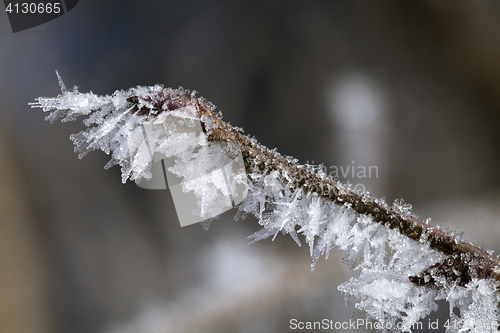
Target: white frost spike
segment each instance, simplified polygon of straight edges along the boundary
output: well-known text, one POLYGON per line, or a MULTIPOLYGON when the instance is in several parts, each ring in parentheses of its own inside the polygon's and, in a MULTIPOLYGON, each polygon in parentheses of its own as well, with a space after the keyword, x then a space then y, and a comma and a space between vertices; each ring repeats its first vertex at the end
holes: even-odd
POLYGON ((499 325, 499 319, 498 306, 500 299, 497 289, 499 285, 486 280, 472 280, 467 286, 467 288, 455 287, 451 288, 446 298, 450 305, 450 325, 445 332, 449 333, 472 332, 496 332, 499 325), (453 313, 453 308, 458 308, 460 311, 460 318, 453 313))
MULTIPOLYGON (((55 98, 38 98, 38 103, 33 103, 32 107, 42 107, 44 111, 50 111, 49 120, 60 118, 64 121, 73 120, 78 116, 87 116, 84 123, 89 129, 70 136, 80 157, 85 156, 89 151, 100 149, 107 154, 112 154, 112 159, 106 164, 105 169, 117 164, 122 167, 122 183, 129 179, 139 182, 151 180, 153 163, 161 161, 161 166, 167 176, 169 185, 181 226, 187 225, 213 218, 242 201, 246 194, 246 184, 247 180, 240 151, 228 143, 208 143, 201 121, 198 105, 205 102, 186 90, 165 88, 160 85, 133 88, 126 91, 117 91, 111 96, 97 96, 91 93, 85 94, 78 92, 76 88, 68 92, 59 76, 62 94, 55 98), (192 193, 187 196, 182 193, 192 193)), ((165 189, 165 184, 162 173, 162 182, 165 189)))
MULTIPOLYGON (((188 122, 196 116, 195 104, 198 100, 194 95, 180 88, 176 90, 157 85, 150 87, 140 87, 132 88, 126 91, 116 91, 113 95, 99 96, 90 92, 85 94, 78 91, 76 87, 72 90, 67 90, 58 73, 59 83, 61 87, 62 94, 55 98, 39 97, 35 103, 29 103, 33 107, 40 107, 46 112, 50 112, 46 119, 53 122, 61 117, 63 122, 76 120, 78 116, 88 116, 84 121, 88 129, 69 136, 75 145, 75 151, 79 153, 80 159, 90 151, 100 149, 107 154, 112 154, 112 159, 106 164, 105 169, 117 164, 122 167, 122 182, 125 183, 129 178, 138 182, 152 178, 149 170, 153 157, 138 145, 135 149, 129 150, 129 144, 135 141, 140 142, 144 141, 137 130, 146 123, 153 121, 157 124, 165 120, 162 113, 154 120, 156 114, 163 110, 158 110, 154 102, 159 100, 158 95, 165 100, 172 99, 175 109, 168 112, 169 116, 183 119, 188 122), (139 113, 141 109, 149 112, 139 113)), ((158 141, 151 143, 159 152, 172 155, 183 149, 188 149, 198 143, 198 139, 190 136, 180 128, 173 127, 160 134, 156 133, 158 141)))

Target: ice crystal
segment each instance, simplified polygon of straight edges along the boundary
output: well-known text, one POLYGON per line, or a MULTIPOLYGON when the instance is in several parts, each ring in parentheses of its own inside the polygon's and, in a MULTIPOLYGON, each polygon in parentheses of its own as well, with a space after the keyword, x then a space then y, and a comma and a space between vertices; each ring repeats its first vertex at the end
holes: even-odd
MULTIPOLYGON (((437 267, 447 259, 445 255, 430 248, 425 235, 414 241, 383 224, 374 222, 373 216, 357 214, 347 205, 337 204, 314 193, 305 191, 297 186, 285 172, 276 170, 263 171, 250 165, 247 169, 248 179, 241 179, 241 174, 228 174, 233 186, 246 184, 246 196, 239 206, 238 218, 250 214, 256 216, 262 228, 248 238, 252 242, 270 237, 275 238, 279 233, 288 234, 300 246, 302 236, 309 248, 312 259, 312 270, 321 255, 328 257, 329 251, 335 247, 345 252, 345 262, 359 274, 337 287, 354 301, 357 308, 366 312, 369 317, 385 324, 381 327, 397 327, 397 331, 411 331, 411 325, 437 309, 436 300, 448 300, 453 324, 448 327, 447 332, 496 332, 498 325, 498 283, 492 279, 482 280, 474 278, 461 284, 444 278, 432 270, 428 270, 422 284, 413 283, 409 277, 418 275, 430 267, 437 267), (441 288, 432 288, 425 284, 432 279, 440 283, 441 288), (458 308, 460 315, 453 313, 458 308)), ((59 118, 63 121, 75 120, 79 116, 87 116, 83 123, 90 128, 71 136, 80 157, 92 150, 100 149, 113 157, 106 167, 118 164, 122 169, 122 181, 129 179, 137 181, 151 178, 150 170, 155 153, 176 157, 176 163, 169 170, 187 179, 199 178, 200 161, 205 161, 208 169, 210 164, 220 153, 205 155, 195 147, 208 144, 205 137, 193 129, 200 117, 199 103, 208 103, 187 90, 165 88, 160 85, 133 88, 126 91, 116 91, 112 96, 97 96, 92 93, 82 94, 76 88, 68 92, 60 79, 62 94, 54 98, 41 97, 32 105, 50 113, 47 119, 52 122, 59 118), (143 142, 146 129, 150 138, 150 142, 143 142), (196 158, 198 164, 192 164, 196 158)), ((199 184, 183 181, 183 191, 193 192, 201 203, 202 214, 209 215, 218 192, 228 191, 223 178, 199 184)), ((410 205, 398 199, 392 207, 401 214, 413 216, 410 205)), ((202 116, 205 132, 213 131, 213 119, 202 116)), ((306 166, 302 168, 315 171, 322 177, 327 177, 322 171, 322 166, 306 166)), ((377 199, 377 203, 386 207, 384 199, 377 199)), ((286 161, 297 162, 293 157, 287 157, 286 161)), ((339 184, 339 191, 348 190, 339 184)), ((251 138, 253 145, 257 141, 251 138)))

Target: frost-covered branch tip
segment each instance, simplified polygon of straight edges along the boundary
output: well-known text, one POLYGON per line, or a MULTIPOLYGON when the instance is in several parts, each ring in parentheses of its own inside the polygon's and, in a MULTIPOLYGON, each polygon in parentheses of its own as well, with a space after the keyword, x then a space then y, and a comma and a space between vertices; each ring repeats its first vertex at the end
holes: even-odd
MULTIPOLYGON (((215 114, 215 106, 187 90, 166 88, 160 85, 132 88, 126 91, 116 91, 112 96, 97 96, 91 93, 84 94, 75 89, 67 91, 60 79, 62 94, 54 98, 39 97, 32 105, 51 113, 47 117, 51 122, 61 117, 63 121, 75 120, 78 116, 87 116, 83 123, 90 128, 70 137, 81 157, 91 150, 100 149, 113 157, 106 167, 118 164, 122 169, 122 182, 130 179, 138 182, 152 178, 150 170, 153 160, 152 151, 177 158, 176 165, 169 169, 180 177, 189 177, 189 162, 198 154, 195 147, 204 141, 228 143, 241 151, 248 177, 247 194, 239 206, 238 218, 250 214, 257 217, 262 229, 248 238, 254 242, 280 233, 288 234, 300 245, 299 233, 303 236, 310 249, 313 269, 321 254, 327 255, 334 246, 345 252, 348 265, 361 273, 338 288, 355 299, 357 308, 366 311, 369 317, 409 332, 411 325, 437 308, 435 300, 446 299, 450 304, 450 314, 455 324, 448 332, 468 329, 477 332, 497 332, 498 318, 500 267, 499 258, 464 240, 458 234, 441 230, 421 220, 411 212, 411 206, 398 199, 391 207, 384 201, 356 191, 329 177, 319 167, 298 164, 297 160, 269 149, 243 134, 242 130, 223 121, 221 114, 215 114), (178 125, 167 124, 165 120, 169 115, 186 123, 195 118, 200 122, 205 136, 199 136, 178 125), (146 149, 138 142, 143 139, 137 130, 146 123, 154 125, 153 138, 146 149), (453 308, 460 309, 460 317, 455 315, 453 308), (480 314, 482 320, 470 319, 480 314)), ((194 191, 202 210, 210 211, 216 191, 224 190, 216 183, 197 188, 189 187, 183 180, 183 191, 194 191)))

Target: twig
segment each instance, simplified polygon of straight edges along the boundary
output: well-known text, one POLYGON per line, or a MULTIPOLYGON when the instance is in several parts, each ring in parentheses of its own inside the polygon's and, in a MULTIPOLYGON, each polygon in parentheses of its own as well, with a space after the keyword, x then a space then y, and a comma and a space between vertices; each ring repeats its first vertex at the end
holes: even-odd
MULTIPOLYGON (((209 128, 208 135, 208 141, 224 141, 237 145, 241 151, 247 171, 265 174, 275 170, 283 177, 296 186, 306 192, 315 192, 320 196, 337 204, 346 206, 359 214, 371 215, 374 221, 396 230, 413 240, 428 243, 431 248, 449 256, 443 261, 428 268, 418 276, 411 276, 410 280, 415 284, 436 287, 442 286, 433 277, 442 277, 448 282, 454 282, 463 287, 474 278, 486 279, 493 278, 500 281, 500 258, 468 242, 460 240, 454 235, 432 226, 413 215, 394 206, 390 206, 383 201, 346 187, 341 183, 311 169, 283 156, 277 152, 259 144, 242 133, 236 128, 225 122, 214 113, 211 105, 207 105, 203 99, 199 99, 190 94, 178 95, 173 105, 165 107, 161 97, 156 103, 158 113, 175 109, 190 104, 195 104, 201 118, 203 128, 209 128)), ((138 114, 150 114, 151 108, 137 108, 137 99, 132 97, 127 100, 138 114)), ((167 100, 172 103, 172 95, 167 100)))

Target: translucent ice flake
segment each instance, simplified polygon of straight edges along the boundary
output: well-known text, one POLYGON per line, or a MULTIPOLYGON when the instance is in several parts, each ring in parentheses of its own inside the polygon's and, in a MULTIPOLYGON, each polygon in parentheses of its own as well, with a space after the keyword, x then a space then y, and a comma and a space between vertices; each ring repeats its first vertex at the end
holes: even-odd
POLYGON ((233 144, 225 142, 208 142, 206 133, 212 130, 207 120, 202 123, 203 112, 212 111, 212 106, 186 90, 165 88, 160 85, 132 88, 126 91, 116 91, 112 96, 98 96, 91 93, 84 94, 75 89, 69 92, 58 75, 62 94, 55 98, 40 97, 31 107, 40 107, 45 111, 50 113, 47 119, 53 121, 61 117, 65 121, 74 120, 79 116, 86 117, 83 122, 88 128, 70 136, 81 159, 90 151, 99 149, 112 156, 105 169, 115 165, 121 166, 123 184, 128 179, 135 181, 143 188, 154 189, 166 189, 166 176, 180 222, 184 226, 212 218, 240 203, 246 195, 246 175, 241 151, 233 144))
POLYGON ((404 327, 408 328, 417 321, 438 308, 435 302, 436 291, 430 288, 422 288, 412 283, 408 278, 413 272, 418 272, 426 267, 439 261, 442 256, 425 245, 415 242, 384 226, 380 226, 378 230, 368 242, 363 254, 365 260, 357 266, 355 270, 361 270, 360 275, 351 279, 338 288, 355 300, 357 308, 365 311, 373 318, 381 322, 390 322, 393 328, 400 321, 404 327))
POLYGON ((99 96, 92 93, 80 93, 76 87, 72 90, 67 90, 58 74, 59 83, 61 87, 62 94, 56 97, 39 97, 35 103, 29 103, 33 107, 39 107, 50 114, 45 118, 52 122, 61 118, 63 122, 76 120, 80 115, 86 117, 83 121, 88 128, 70 137, 75 145, 75 150, 81 158, 91 151, 99 149, 112 156, 111 160, 104 167, 108 168, 114 165, 120 165, 122 169, 122 181, 129 179, 139 182, 143 179, 147 180, 151 178, 150 168, 154 152, 173 155, 181 151, 188 150, 200 143, 201 137, 188 130, 189 124, 194 118, 199 116, 195 109, 195 105, 199 100, 194 94, 181 88, 177 89, 165 88, 160 85, 132 88, 126 91, 116 91, 113 95, 99 96), (148 148, 144 141, 143 131, 147 131, 153 139, 148 148), (168 111, 168 117, 181 120, 171 122, 170 126, 165 126, 167 114, 163 111, 168 111))
POLYGON ((401 213, 411 215, 412 213, 412 205, 407 203, 402 199, 396 199, 394 202, 393 206, 396 211, 401 213))
POLYGON ((450 321, 446 328, 446 333, 471 332, 498 332, 499 322, 498 304, 500 303, 500 298, 498 292, 499 282, 488 280, 478 280, 474 279, 464 288, 456 286, 447 290, 442 297, 446 299, 450 305, 450 321), (460 317, 456 315, 454 309, 458 309, 460 313, 460 317))

